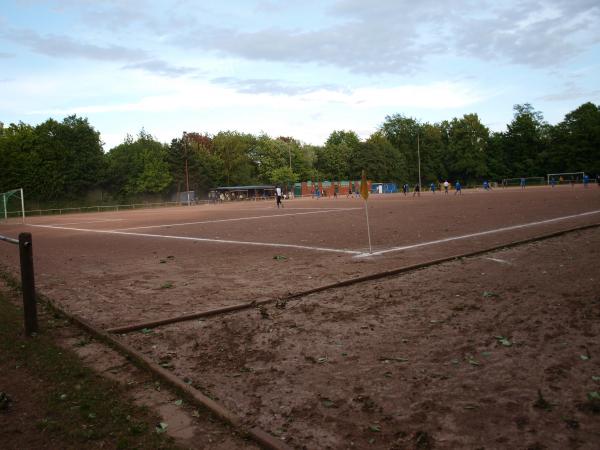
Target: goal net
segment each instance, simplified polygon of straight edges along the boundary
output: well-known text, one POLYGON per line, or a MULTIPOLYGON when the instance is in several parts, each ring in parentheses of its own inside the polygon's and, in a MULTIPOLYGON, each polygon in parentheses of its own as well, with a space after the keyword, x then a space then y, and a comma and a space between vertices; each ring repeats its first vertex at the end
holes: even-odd
POLYGON ((547 183, 551 184, 553 180, 555 184, 565 184, 582 183, 585 173, 583 172, 572 172, 570 173, 555 173, 547 175, 547 183))
POLYGON ((0 194, 0 220, 7 220, 10 218, 22 218, 23 222, 25 221, 24 198, 23 189, 16 189, 1 193, 0 194))
POLYGON ((543 185, 547 183, 544 177, 521 177, 517 178, 507 178, 502 180, 502 187, 521 186, 521 180, 525 179, 525 185, 530 186, 543 185))

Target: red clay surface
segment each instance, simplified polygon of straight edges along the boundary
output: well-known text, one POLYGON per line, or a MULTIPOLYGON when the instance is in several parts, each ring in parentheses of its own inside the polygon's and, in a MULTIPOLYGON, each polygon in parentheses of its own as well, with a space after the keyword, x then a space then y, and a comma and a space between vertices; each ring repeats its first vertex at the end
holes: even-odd
POLYGON ((587 395, 600 391, 600 281, 597 262, 600 255, 600 229, 595 229, 436 266, 406 274, 321 293, 276 305, 129 334, 122 338, 236 412, 248 422, 274 434, 298 449, 348 448, 399 449, 420 448, 597 449, 600 438, 600 400, 590 401, 587 395))
MULTIPOLYGON (((600 230, 593 229, 381 280, 328 291, 288 303, 129 334, 123 338, 244 418, 299 448, 594 448, 600 440, 599 407, 585 396, 599 390, 600 371, 598 258, 600 246, 600 230)), ((15 237, 21 231, 33 232, 37 289, 66 309, 103 328, 197 312, 246 301, 276 297, 364 275, 482 249, 577 226, 600 223, 600 189, 576 187, 467 191, 461 196, 424 193, 419 199, 400 195, 371 196, 368 203, 374 256, 356 256, 369 250, 362 199, 294 199, 278 211, 272 201, 32 218, 27 225, 0 224, 0 234, 15 237), (428 244, 394 251, 390 248, 428 244)), ((0 242, 0 264, 17 272, 17 247, 0 242)))
MULTIPOLYGON (((363 200, 354 199, 296 199, 285 202, 285 209, 276 210, 273 202, 255 202, 30 218, 27 225, 0 223, 0 234, 16 238, 20 230, 33 232, 37 288, 68 311, 81 315, 103 329, 145 320, 155 320, 248 301, 275 297, 355 277, 438 258, 480 249, 583 224, 600 223, 600 189, 576 187, 495 190, 491 192, 467 191, 461 196, 425 193, 419 198, 391 195, 371 196, 368 201, 373 251, 387 250, 394 247, 423 243, 506 227, 585 213, 595 213, 549 223, 409 249, 366 258, 357 258, 352 254, 296 248, 174 239, 140 234, 242 241, 250 243, 286 244, 361 252, 369 252, 363 200), (124 229, 133 235, 92 232, 124 229), (57 228, 41 228, 36 225, 51 225, 57 228)), ((1 244, 0 263, 17 272, 18 253, 13 245, 1 244)))

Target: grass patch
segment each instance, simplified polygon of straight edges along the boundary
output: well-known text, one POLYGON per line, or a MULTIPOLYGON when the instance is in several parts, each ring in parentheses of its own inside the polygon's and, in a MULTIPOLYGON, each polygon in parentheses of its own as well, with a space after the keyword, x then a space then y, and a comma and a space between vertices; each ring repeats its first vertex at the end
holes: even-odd
MULTIPOLYGON (((32 411, 27 411, 32 427, 23 438, 24 447, 36 432, 60 444, 62 448, 82 448, 86 447, 173 449, 177 448, 168 436, 156 434, 154 427, 158 420, 145 409, 131 404, 126 398, 126 389, 118 383, 105 379, 83 364, 76 354, 57 346, 53 341, 54 327, 40 314, 40 333, 31 338, 24 338, 22 311, 8 300, 10 293, 0 292, 0 353, 3 366, 9 368, 8 372, 0 371, 0 387, 9 381, 2 376, 12 376, 10 398, 20 404, 34 404, 32 411), (38 389, 32 389, 32 382, 38 389)), ((8 420, 17 412, 16 406, 10 406, 0 413, 8 420)))

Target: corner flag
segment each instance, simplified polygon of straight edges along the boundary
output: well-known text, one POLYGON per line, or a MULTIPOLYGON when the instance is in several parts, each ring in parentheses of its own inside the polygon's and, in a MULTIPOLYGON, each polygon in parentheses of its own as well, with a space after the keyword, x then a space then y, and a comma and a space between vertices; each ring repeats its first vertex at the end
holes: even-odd
POLYGON ((365 202, 365 211, 366 217, 367 227, 369 242, 369 253, 372 253, 370 230, 368 212, 367 200, 369 195, 369 191, 368 186, 365 170, 362 170, 362 173, 360 189, 360 193, 365 202))
POLYGON ((366 201, 368 199, 369 193, 367 179, 365 170, 362 170, 362 175, 360 189, 360 193, 363 198, 366 201))

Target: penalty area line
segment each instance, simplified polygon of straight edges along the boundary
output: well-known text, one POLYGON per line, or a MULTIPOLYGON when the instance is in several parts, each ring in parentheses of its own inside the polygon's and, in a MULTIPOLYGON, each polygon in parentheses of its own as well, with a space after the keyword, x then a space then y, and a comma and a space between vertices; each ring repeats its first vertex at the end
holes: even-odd
POLYGON ((287 248, 312 251, 347 254, 354 255, 359 255, 363 252, 344 249, 338 249, 322 247, 317 247, 289 244, 282 244, 263 242, 243 241, 203 238, 154 234, 107 230, 98 230, 56 226, 46 225, 38 225, 30 224, 29 226, 42 228, 46 228, 71 231, 86 232, 103 234, 129 236, 146 237, 179 240, 213 243, 269 247, 278 248, 287 248))
POLYGON ((210 220, 191 222, 168 224, 134 227, 113 229, 109 231, 123 231, 147 229, 158 228, 166 228, 179 226, 183 226, 218 223, 240 221, 264 219, 269 219, 293 216, 315 214, 362 209, 360 208, 338 208, 336 209, 327 209, 314 211, 295 213, 290 213, 256 216, 244 217, 240 218, 220 219, 210 220))
POLYGON ((459 236, 451 237, 432 241, 392 248, 371 253, 363 252, 355 256, 356 258, 360 258, 372 256, 379 256, 388 253, 395 252, 448 242, 482 236, 529 227, 531 227, 576 218, 592 215, 600 213, 600 209, 588 212, 560 217, 539 221, 522 224, 490 230, 459 236))

